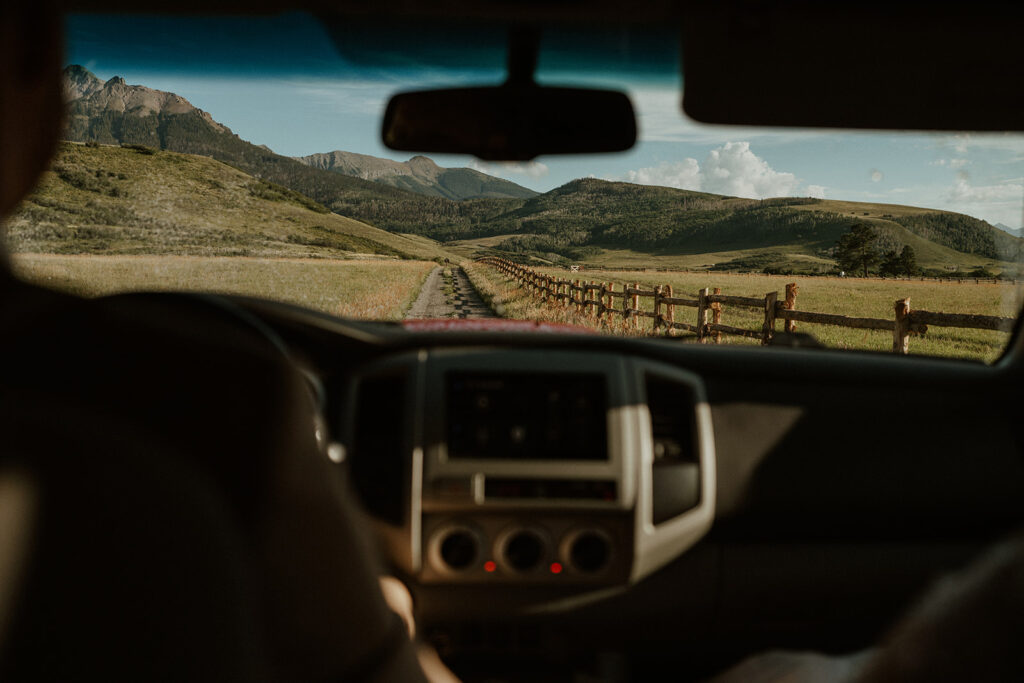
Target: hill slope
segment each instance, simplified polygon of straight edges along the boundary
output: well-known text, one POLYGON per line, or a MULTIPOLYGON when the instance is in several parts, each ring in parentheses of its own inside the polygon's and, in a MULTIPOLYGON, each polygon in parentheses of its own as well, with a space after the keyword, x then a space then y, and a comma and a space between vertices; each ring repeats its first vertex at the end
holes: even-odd
POLYGON ((837 239, 855 223, 868 222, 881 234, 883 250, 897 250, 908 244, 914 247, 922 264, 932 266, 1018 260, 1024 241, 966 215, 912 207, 798 198, 750 200, 675 189, 582 178, 522 203, 467 229, 457 225, 437 226, 429 234, 440 239, 464 239, 504 235, 508 237, 493 247, 512 251, 549 253, 579 259, 595 254, 594 248, 623 249, 684 255, 771 249, 828 259, 837 239))
POLYGON ((301 162, 312 167, 369 180, 422 194, 456 200, 487 198, 528 198, 537 196, 537 192, 503 179, 497 178, 469 168, 442 168, 426 156, 415 156, 405 163, 351 152, 334 151, 295 158, 301 162))
POLYGON ((422 238, 390 233, 329 212, 326 208, 297 193, 249 175, 209 158, 162 151, 64 143, 43 181, 8 222, 8 241, 11 251, 44 253, 228 255, 309 257, 344 257, 353 254, 375 254, 427 259, 447 255, 436 244, 422 238))

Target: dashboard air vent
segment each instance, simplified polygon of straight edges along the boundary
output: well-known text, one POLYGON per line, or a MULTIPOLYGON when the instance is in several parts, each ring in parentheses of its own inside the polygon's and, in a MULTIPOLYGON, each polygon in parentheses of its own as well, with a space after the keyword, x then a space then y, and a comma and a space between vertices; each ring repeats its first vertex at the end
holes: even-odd
POLYGON ((701 496, 701 482, 695 408, 695 396, 689 386, 657 375, 647 374, 645 378, 647 404, 650 414, 654 455, 651 472, 653 497, 652 522, 658 525, 699 505, 701 496))

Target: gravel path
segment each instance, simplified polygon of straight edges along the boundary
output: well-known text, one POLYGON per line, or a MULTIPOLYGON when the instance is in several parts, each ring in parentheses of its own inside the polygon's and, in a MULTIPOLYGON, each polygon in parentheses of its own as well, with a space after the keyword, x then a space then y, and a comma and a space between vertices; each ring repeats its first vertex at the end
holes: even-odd
POLYGON ((443 270, 439 265, 429 274, 416 300, 405 318, 410 319, 467 318, 491 318, 496 317, 493 312, 481 299, 461 268, 451 267, 452 277, 451 284, 454 291, 453 295, 446 295, 445 290, 446 281, 443 275, 443 270))

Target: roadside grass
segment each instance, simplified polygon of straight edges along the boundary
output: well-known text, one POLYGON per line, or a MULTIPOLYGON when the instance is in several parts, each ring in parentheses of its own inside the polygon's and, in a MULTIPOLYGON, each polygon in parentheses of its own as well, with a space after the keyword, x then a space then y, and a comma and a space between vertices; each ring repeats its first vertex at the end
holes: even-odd
POLYGON ((400 320, 415 299, 426 277, 436 264, 427 261, 299 259, 277 259, 233 257, 161 256, 77 256, 42 254, 13 254, 11 260, 15 274, 26 281, 83 297, 94 297, 126 291, 197 291, 247 295, 295 304, 343 317, 378 320, 400 320))
MULTIPOLYGON (((865 280, 850 278, 813 278, 715 273, 695 273, 683 274, 587 270, 583 279, 596 282, 613 282, 620 292, 624 283, 636 282, 649 289, 656 285, 671 285, 675 297, 695 298, 700 288, 721 287, 723 294, 762 298, 768 291, 777 291, 782 301, 788 281, 798 284, 797 309, 850 316, 892 319, 895 300, 909 297, 912 309, 957 313, 1016 316, 1022 299, 1021 288, 1006 284, 986 285, 926 282, 865 280)), ((618 334, 648 334, 651 329, 651 319, 641 319, 639 331, 627 328, 619 317, 614 317, 611 325, 566 307, 541 302, 490 267, 474 264, 474 274, 499 302, 504 317, 547 320, 579 324, 618 334)), ((911 336, 909 348, 912 354, 964 358, 992 362, 1001 354, 1009 338, 1009 333, 932 326, 926 334, 911 336)), ((797 323, 797 331, 809 333, 828 348, 892 351, 892 336, 889 332, 854 329, 807 323, 797 323)), ((722 324, 759 331, 764 318, 762 311, 738 306, 723 305, 722 324)), ((676 321, 696 323, 696 308, 677 306, 674 313, 676 321)), ((758 341, 722 334, 723 343, 756 345, 758 341)), ((541 270, 549 274, 571 279, 564 269, 541 270)), ((644 310, 653 311, 653 300, 641 298, 644 310)), ((691 333, 679 332, 682 337, 693 337, 691 333)), ((781 319, 776 325, 777 331, 782 329, 781 319)))
POLYGON ((506 278, 494 269, 479 263, 468 262, 461 265, 464 271, 481 297, 498 316, 511 319, 518 319, 560 323, 590 327, 622 335, 635 336, 643 336, 647 332, 643 330, 636 330, 619 320, 613 320, 610 326, 603 322, 599 323, 592 317, 584 313, 577 313, 574 307, 565 307, 546 303, 533 296, 513 281, 506 278))

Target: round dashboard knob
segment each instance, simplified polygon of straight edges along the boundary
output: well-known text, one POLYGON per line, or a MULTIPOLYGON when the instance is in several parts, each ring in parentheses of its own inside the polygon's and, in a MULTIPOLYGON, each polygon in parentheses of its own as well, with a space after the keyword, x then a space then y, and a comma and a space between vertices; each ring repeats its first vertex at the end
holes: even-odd
POLYGON ((583 531, 573 539, 569 551, 569 558, 572 566, 582 572, 591 573, 598 572, 608 564, 611 556, 611 543, 605 534, 595 531, 583 531))
POLYGON ((525 572, 537 567, 544 555, 544 542, 535 532, 524 529, 512 533, 505 542, 503 552, 504 558, 508 565, 516 571, 525 572))
POLYGON ((465 569, 469 567, 475 562, 478 551, 478 543, 476 537, 468 530, 456 529, 449 532, 440 543, 439 554, 444 563, 452 569, 465 569))

